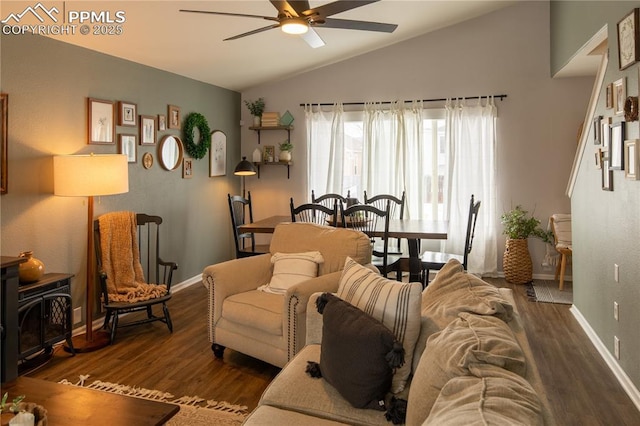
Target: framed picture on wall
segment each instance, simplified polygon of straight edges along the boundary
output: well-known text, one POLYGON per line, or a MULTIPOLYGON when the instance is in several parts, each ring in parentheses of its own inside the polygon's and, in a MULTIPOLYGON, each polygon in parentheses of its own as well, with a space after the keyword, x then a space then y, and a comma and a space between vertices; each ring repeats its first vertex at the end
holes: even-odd
POLYGON ((609 191, 613 191, 613 172, 609 166, 609 161, 606 154, 604 154, 603 157, 601 172, 601 182, 602 190, 609 191))
POLYGON ((210 163, 210 177, 226 175, 226 151, 227 139, 225 133, 219 130, 214 130, 211 134, 210 163))
POLYGON ((621 19, 617 24, 618 45, 619 69, 622 70, 636 63, 640 58, 640 27, 639 22, 640 8, 635 8, 621 19))
POLYGON ((594 145, 600 145, 602 142, 602 122, 603 116, 596 116, 593 120, 593 139, 594 145))
POLYGON ((625 178, 631 180, 638 180, 640 173, 640 155, 639 157, 640 150, 639 139, 634 139, 625 141, 625 178))
POLYGON ((603 152, 601 148, 598 148, 595 153, 595 165, 598 170, 602 168, 602 164, 603 152))
POLYGON ((158 131, 165 131, 166 129, 166 116, 162 114, 159 114, 158 117, 158 131))
POLYGON ((608 147, 610 143, 611 129, 610 122, 611 124, 611 117, 607 117, 602 120, 601 121, 601 141, 603 148, 607 148, 608 147))
POLYGON ((609 149, 609 165, 612 170, 624 170, 624 138, 625 122, 618 122, 611 125, 611 139, 609 149))
POLYGON ((140 115, 140 145, 155 145, 156 141, 156 123, 155 116, 140 115))
POLYGON ((610 83, 606 86, 606 109, 612 109, 613 107, 613 85, 614 84, 610 83))
POLYGON ((614 113, 617 115, 622 115, 624 112, 624 107, 626 96, 626 79, 627 78, 623 77, 613 82, 613 93, 614 113))
POLYGON ((133 103, 124 101, 118 101, 118 126, 126 126, 133 127, 137 126, 137 105, 133 103))
POLYGON ((173 105, 168 105, 168 128, 171 129, 179 129, 181 128, 180 123, 181 119, 180 114, 180 107, 173 105))
POLYGON ((88 144, 115 144, 114 101, 101 100, 92 98, 88 98, 88 144))
POLYGON ((263 157, 263 161, 266 163, 274 162, 275 160, 275 146, 265 146, 264 149, 263 157))
POLYGON ((130 134, 119 134, 119 153, 126 155, 129 163, 137 163, 136 139, 136 135, 130 134))
POLYGON ((183 162, 183 172, 182 176, 184 179, 188 179, 192 178, 193 174, 193 160, 191 159, 184 159, 183 162))

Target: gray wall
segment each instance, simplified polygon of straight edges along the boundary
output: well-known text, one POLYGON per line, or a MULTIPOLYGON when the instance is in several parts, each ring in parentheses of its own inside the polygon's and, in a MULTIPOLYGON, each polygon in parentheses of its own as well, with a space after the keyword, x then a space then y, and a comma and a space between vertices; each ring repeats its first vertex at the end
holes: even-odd
MULTIPOLYGON (((53 196, 53 156, 61 154, 117 152, 117 145, 87 145, 87 97, 117 101, 124 100, 137 104, 139 115, 167 114, 167 104, 180 106, 183 117, 192 112, 199 112, 207 118, 210 128, 223 130, 227 135, 227 177, 209 177, 209 155, 194 161, 193 179, 182 179, 181 168, 171 172, 162 169, 158 163, 157 146, 138 146, 138 163, 129 165, 129 193, 96 199, 95 216, 111 211, 128 210, 160 215, 164 220, 162 257, 178 262, 179 268, 174 276, 174 284, 197 277, 206 265, 232 258, 232 243, 226 194, 239 191, 239 180, 231 174, 239 156, 240 97, 238 93, 43 37, 2 35, 0 89, 9 94, 9 192, 1 197, 1 252, 3 256, 15 256, 21 251, 30 250, 45 263, 47 272, 75 273, 72 289, 74 307, 84 305, 87 207, 85 198, 53 196), (141 158, 144 152, 153 153, 155 162, 150 170, 143 169, 141 158)), ((118 127, 115 133, 137 133, 138 128, 118 127)), ((179 130, 168 130, 158 134, 180 134, 179 130)))
MULTIPOLYGON (((507 93, 508 98, 498 102, 497 169, 497 206, 496 227, 501 233, 499 214, 519 203, 534 213, 545 225, 550 214, 570 211, 569 198, 564 194, 576 148, 576 134, 584 118, 594 78, 550 79, 549 3, 545 2, 520 2, 513 6, 385 48, 274 83, 262 85, 243 92, 243 99, 265 98, 267 110, 283 112, 288 109, 295 117, 292 139, 294 146, 291 179, 287 180, 285 171, 274 167, 263 171, 260 179, 248 178, 246 183, 254 201, 254 216, 259 218, 273 214, 287 214, 289 197, 299 200, 308 199, 310 190, 307 186, 304 112, 299 103, 366 101, 437 98, 507 93)), ((544 269, 541 264, 545 254, 545 246, 540 240, 531 239, 529 245, 534 264, 534 274, 553 276, 553 269, 544 269)), ((249 157, 258 144, 254 132, 242 127, 242 152, 249 157)), ((287 135, 280 132, 262 132, 262 144, 276 145, 287 135)), ((497 270, 501 272, 505 238, 499 235, 497 270)), ((247 109, 243 107, 242 113, 245 124, 251 118, 247 109)))
MULTIPOLYGON (((640 340, 637 335, 640 324, 640 311, 637 307, 640 302, 640 268, 638 242, 640 231, 640 182, 625 180, 623 171, 614 171, 614 192, 601 191, 601 174, 593 165, 594 145, 587 144, 571 198, 573 221, 574 304, 607 350, 613 355, 614 335, 620 339, 621 358, 617 362, 636 387, 640 387, 640 340), (613 301, 619 302, 620 320, 616 322, 613 316, 613 301), (620 283, 614 282, 614 263, 620 266, 620 283)), ((640 2, 607 2, 607 9, 599 9, 597 16, 599 20, 598 29, 607 23, 608 27, 609 62, 595 114, 613 118, 613 122, 625 121, 622 116, 614 116, 613 110, 605 108, 605 85, 626 76, 627 96, 638 96, 639 65, 635 64, 623 71, 619 71, 616 26, 618 21, 635 7, 640 7, 640 2)), ((577 18, 591 12, 592 3, 587 2, 563 2, 553 7, 566 19, 556 24, 564 28, 558 37, 567 32, 575 32, 575 37, 587 41, 592 35, 577 18)), ((626 123, 626 140, 639 138, 638 122, 626 123)), ((553 46, 560 44, 553 32, 553 46)))

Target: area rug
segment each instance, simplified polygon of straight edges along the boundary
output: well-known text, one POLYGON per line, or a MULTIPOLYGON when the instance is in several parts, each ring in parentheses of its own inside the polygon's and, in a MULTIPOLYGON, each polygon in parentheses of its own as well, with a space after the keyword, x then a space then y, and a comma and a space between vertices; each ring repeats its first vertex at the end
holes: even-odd
POLYGON ((180 406, 179 412, 165 424, 169 426, 208 426, 212 425, 233 426, 240 426, 249 413, 246 406, 235 405, 222 401, 206 400, 196 396, 192 397, 188 396, 178 397, 166 392, 124 385, 97 380, 88 385, 86 382, 90 375, 81 375, 75 384, 65 379, 58 383, 75 386, 157 401, 176 404, 180 406))
POLYGON ((532 282, 527 284, 527 293, 531 301, 543 302, 546 303, 569 304, 573 304, 572 282, 565 282, 564 289, 562 292, 558 288, 558 283, 555 281, 539 280, 535 280, 532 282))

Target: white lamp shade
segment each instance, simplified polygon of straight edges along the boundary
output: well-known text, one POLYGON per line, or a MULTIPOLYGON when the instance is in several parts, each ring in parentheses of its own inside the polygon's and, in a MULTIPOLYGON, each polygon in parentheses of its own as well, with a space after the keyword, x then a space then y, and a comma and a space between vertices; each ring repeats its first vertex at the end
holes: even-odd
POLYGON ((119 194, 128 192, 128 163, 126 155, 115 154, 95 155, 85 155, 54 156, 54 194, 61 196, 95 196, 119 194))

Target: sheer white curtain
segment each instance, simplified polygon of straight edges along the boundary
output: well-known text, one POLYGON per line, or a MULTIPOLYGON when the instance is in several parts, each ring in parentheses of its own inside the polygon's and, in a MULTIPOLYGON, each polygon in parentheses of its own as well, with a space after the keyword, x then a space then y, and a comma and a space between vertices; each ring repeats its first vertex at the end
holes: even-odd
POLYGON ((446 136, 449 149, 449 165, 448 182, 445 182, 447 215, 450 221, 449 238, 444 244, 444 251, 462 254, 464 247, 470 198, 472 194, 481 202, 475 233, 472 252, 469 257, 468 271, 472 273, 493 275, 497 273, 497 239, 495 223, 496 213, 496 130, 497 110, 492 97, 471 102, 463 99, 452 101, 448 99, 446 107, 446 136))
POLYGON ((412 218, 421 217, 424 203, 421 196, 423 187, 421 167, 421 161, 424 144, 422 138, 423 107, 421 102, 417 101, 406 106, 402 103, 395 102, 384 106, 378 103, 367 103, 364 108, 363 131, 363 163, 362 186, 369 194, 392 194, 400 197, 404 190, 406 193, 405 218, 412 218))
POLYGON ((305 116, 307 132, 307 165, 309 188, 309 195, 313 189, 317 194, 332 193, 342 194, 344 161, 344 112, 342 103, 337 103, 323 112, 321 106, 305 105, 305 116))

